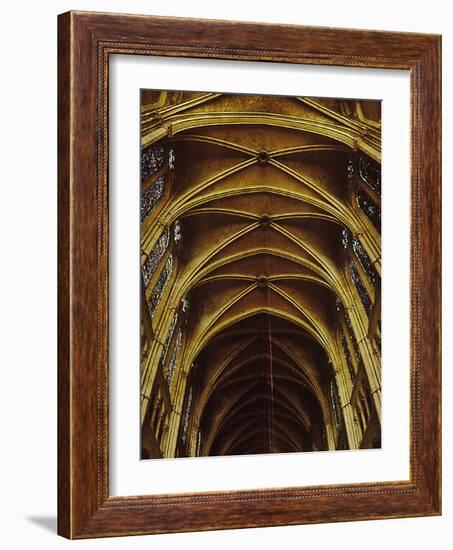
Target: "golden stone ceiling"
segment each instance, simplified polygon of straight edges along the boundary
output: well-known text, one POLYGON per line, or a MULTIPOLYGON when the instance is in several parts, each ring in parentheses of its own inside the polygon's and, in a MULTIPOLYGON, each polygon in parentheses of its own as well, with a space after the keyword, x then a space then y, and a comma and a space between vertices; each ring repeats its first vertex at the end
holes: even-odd
MULTIPOLYGON (((343 433, 341 443, 334 427, 341 415, 341 395, 348 391, 338 373, 345 370, 345 360, 338 338, 339 303, 353 318, 354 330, 368 337, 371 323, 348 273, 342 241, 345 228, 359 239, 378 276, 380 272, 380 234, 354 201, 349 170, 360 154, 371 162, 380 160, 379 103, 373 102, 344 101, 286 97, 143 91, 142 96, 142 149, 157 143, 174 156, 174 169, 163 168, 142 185, 148 191, 161 173, 166 173, 163 194, 142 224, 141 245, 144 259, 149 258, 166 228, 178 227, 182 237, 171 244, 165 256, 172 255, 171 276, 150 319, 147 307, 142 308, 146 352, 142 364, 142 414, 144 442, 153 437, 157 425, 154 414, 158 400, 165 430, 159 424, 161 456, 238 454, 304 451, 354 446, 343 433), (173 321, 181 333, 174 373, 168 385, 168 350, 163 354, 161 345, 174 346, 175 335, 169 331, 173 321), (190 410, 183 420, 191 386, 190 410)), ((363 387, 369 401, 369 413, 378 423, 380 414, 369 389, 380 377, 380 361, 373 357, 366 364, 363 387)), ((374 306, 371 316, 374 327, 380 314, 376 289, 358 262, 361 279, 374 306)), ((148 303, 161 270, 157 269, 144 293, 144 303, 148 303)), ((156 445, 147 442, 148 453, 154 457, 156 445)))

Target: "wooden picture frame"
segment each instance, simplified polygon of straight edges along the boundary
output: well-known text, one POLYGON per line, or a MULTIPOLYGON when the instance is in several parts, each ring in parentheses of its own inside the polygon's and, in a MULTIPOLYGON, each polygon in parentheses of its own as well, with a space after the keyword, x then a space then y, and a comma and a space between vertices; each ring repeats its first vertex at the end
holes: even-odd
POLYGON ((433 35, 324 28, 81 12, 70 12, 59 16, 58 39, 59 54, 58 153, 59 312, 58 377, 58 533, 69 538, 81 538, 342 521, 435 515, 441 514, 441 334, 440 330, 441 264, 440 210, 441 206, 441 92, 440 73, 441 38, 433 35), (410 480, 341 485, 126 497, 109 497, 108 443, 109 439, 108 410, 109 361, 108 322, 108 118, 109 58, 110 54, 189 57, 410 70, 411 94, 411 237, 410 480))

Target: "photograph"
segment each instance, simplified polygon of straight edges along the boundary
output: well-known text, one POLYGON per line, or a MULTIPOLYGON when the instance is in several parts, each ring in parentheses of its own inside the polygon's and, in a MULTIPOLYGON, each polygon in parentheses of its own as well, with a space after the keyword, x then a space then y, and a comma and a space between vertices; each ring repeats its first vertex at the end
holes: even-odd
POLYGON ((0 401, 2 423, 2 547, 8 550, 126 549, 191 550, 273 550, 301 545, 340 550, 390 550, 403 542, 411 550, 452 548, 453 518, 453 430, 452 370, 453 342, 447 332, 453 321, 453 292, 448 293, 453 257, 449 203, 453 201, 453 164, 442 143, 453 144, 452 110, 446 98, 453 97, 453 28, 446 1, 412 6, 387 0, 369 7, 358 0, 307 2, 249 2, 52 0, 4 3, 2 33, 2 182, 2 327, 1 363, 6 376, 0 401))
POLYGON ((381 449, 381 100, 240 94, 205 91, 140 90, 140 161, 141 165, 140 220, 141 328, 140 408, 141 428, 140 459, 153 459, 371 449, 381 449))

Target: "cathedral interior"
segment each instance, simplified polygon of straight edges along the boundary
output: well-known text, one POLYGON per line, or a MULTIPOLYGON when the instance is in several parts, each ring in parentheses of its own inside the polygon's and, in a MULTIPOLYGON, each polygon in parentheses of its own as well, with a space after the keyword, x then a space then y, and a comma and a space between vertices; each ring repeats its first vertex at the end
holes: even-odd
POLYGON ((381 444, 381 152, 381 102, 365 100, 142 90, 141 95, 141 362, 141 459, 380 448, 381 444))

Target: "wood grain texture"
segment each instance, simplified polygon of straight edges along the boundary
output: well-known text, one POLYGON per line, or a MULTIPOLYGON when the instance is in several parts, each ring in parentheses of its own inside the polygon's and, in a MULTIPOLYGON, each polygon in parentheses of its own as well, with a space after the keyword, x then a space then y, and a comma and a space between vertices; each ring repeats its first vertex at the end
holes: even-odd
POLYGON ((440 105, 440 37, 431 35, 200 20, 158 17, 71 12, 59 16, 59 126, 58 130, 59 166, 58 175, 59 203, 59 359, 58 532, 65 537, 75 538, 279 525, 440 514, 440 421, 441 390, 440 367, 440 200, 440 105), (108 482, 108 56, 113 53, 208 58, 409 69, 411 73, 412 124, 411 203, 411 481, 176 495, 109 497, 108 482))
POLYGON ((59 21, 58 46, 59 57, 58 62, 58 532, 69 534, 69 530, 71 510, 70 505, 70 435, 71 431, 70 418, 70 382, 69 355, 70 351, 69 328, 70 323, 69 290, 69 203, 70 193, 69 189, 70 175, 69 169, 70 151, 70 89, 69 42, 66 38, 70 32, 69 17, 62 17, 59 21))

